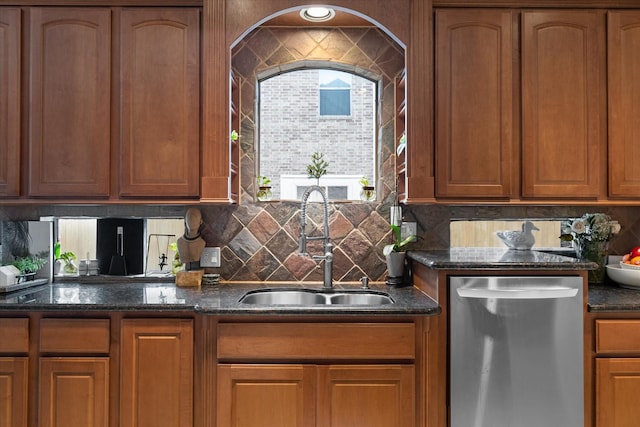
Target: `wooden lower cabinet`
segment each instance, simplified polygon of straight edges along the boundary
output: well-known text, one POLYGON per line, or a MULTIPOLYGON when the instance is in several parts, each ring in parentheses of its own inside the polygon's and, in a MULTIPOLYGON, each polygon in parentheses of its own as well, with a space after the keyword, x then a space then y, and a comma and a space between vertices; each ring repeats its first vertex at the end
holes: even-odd
POLYGON ((27 427, 27 423, 28 361, 28 357, 0 357, 0 427, 27 427))
POLYGON ((355 426, 380 427, 408 427, 415 426, 415 402, 414 369, 413 365, 330 365, 318 367, 318 388, 317 426, 328 427, 355 426))
POLYGON ((218 368, 217 397, 217 427, 259 427, 268 426, 291 427, 309 427, 315 425, 315 370, 313 366, 307 365, 238 365, 220 364, 218 368))
POLYGON ((194 348, 194 328, 192 319, 124 319, 121 324, 120 395, 120 420, 119 427, 193 427, 193 400, 194 378, 193 370, 194 348))
POLYGON ((414 367, 410 365, 299 365, 239 364, 219 364, 218 369, 218 403, 217 407, 218 427, 259 427, 268 426, 291 427, 328 427, 351 426, 384 427, 415 427, 415 407, 414 367))
POLYGON ((595 351, 596 355, 595 366, 595 402, 595 427, 628 427, 637 426, 640 419, 640 407, 637 400, 640 395, 640 319, 626 318, 596 319, 595 324, 595 351))
POLYGON ((38 427, 109 427, 109 357, 41 357, 39 371, 39 408, 38 427))
POLYGON ((640 395, 640 358, 603 358, 596 360, 596 427, 634 427, 638 425, 640 418, 640 407, 637 402, 640 395))

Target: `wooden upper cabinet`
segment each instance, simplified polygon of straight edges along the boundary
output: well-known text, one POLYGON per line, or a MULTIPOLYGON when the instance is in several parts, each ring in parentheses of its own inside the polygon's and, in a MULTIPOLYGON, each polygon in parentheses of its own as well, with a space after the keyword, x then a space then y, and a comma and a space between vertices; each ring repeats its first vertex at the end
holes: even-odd
POLYGON ((120 35, 121 49, 120 65, 121 69, 121 129, 119 177, 119 196, 197 197, 199 193, 200 61, 200 27, 199 10, 195 8, 133 8, 122 10, 120 35))
POLYGON ((596 199, 601 195, 606 151, 606 142, 604 133, 605 101, 604 67, 605 63, 605 22, 604 11, 524 11, 522 15, 522 84, 523 184, 522 193, 525 198, 583 198, 596 199))
POLYGON ((30 55, 30 76, 29 161, 28 196, 60 196, 105 197, 109 195, 110 114, 110 91, 111 11, 105 8, 31 8, 30 55))
POLYGON ((510 196, 513 188, 513 170, 519 171, 514 155, 513 35, 511 11, 485 10, 439 10, 436 14, 436 65, 436 126, 435 130, 436 168, 436 197, 462 197, 505 198, 510 196))
POLYGON ((0 197, 14 197, 19 195, 20 191, 20 48, 20 8, 0 8, 0 63, 4 65, 0 66, 0 197))
POLYGON ((640 11, 632 12, 608 12, 608 66, 609 136, 608 154, 609 168, 609 198, 636 198, 640 197, 640 132, 640 70, 640 11))

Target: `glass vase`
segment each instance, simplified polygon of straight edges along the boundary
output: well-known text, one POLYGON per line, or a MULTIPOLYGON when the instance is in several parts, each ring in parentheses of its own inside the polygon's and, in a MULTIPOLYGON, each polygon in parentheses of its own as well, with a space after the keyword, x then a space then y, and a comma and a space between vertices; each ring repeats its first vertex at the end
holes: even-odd
POLYGON ((259 186, 259 188, 256 195, 257 195, 257 199, 260 201, 270 201, 272 198, 272 193, 271 186, 259 186))
POLYGON ((598 264, 598 269, 588 271, 588 283, 600 284, 604 282, 606 271, 606 267, 608 256, 608 241, 586 241, 580 242, 574 241, 575 244, 576 254, 578 258, 594 262, 598 264))
POLYGON ((362 201, 369 202, 375 201, 376 197, 375 187, 371 186, 363 186, 361 189, 360 194, 360 198, 362 201))

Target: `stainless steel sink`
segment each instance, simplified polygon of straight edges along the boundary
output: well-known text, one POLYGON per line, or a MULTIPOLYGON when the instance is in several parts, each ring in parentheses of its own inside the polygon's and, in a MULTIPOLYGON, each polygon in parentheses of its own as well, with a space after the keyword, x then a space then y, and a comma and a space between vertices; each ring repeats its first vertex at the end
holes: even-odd
POLYGON ((240 300, 241 303, 249 304, 268 305, 309 305, 326 304, 326 299, 324 295, 310 291, 296 290, 261 290, 247 293, 240 300))
POLYGON ((346 293, 342 294, 338 294, 330 296, 331 304, 360 305, 379 305, 392 304, 393 300, 388 295, 373 293, 346 293))
POLYGON ((265 289, 263 290, 251 291, 247 293, 240 299, 240 303, 260 305, 294 305, 305 306, 328 305, 379 305, 394 304, 393 299, 385 293, 372 291, 322 291, 310 289, 265 289))

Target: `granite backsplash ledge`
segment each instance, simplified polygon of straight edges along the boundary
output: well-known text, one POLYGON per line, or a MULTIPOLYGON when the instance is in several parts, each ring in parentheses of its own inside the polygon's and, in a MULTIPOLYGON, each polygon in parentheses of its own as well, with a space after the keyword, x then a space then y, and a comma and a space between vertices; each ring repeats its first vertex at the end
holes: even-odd
MULTIPOLYGON (((297 256, 299 228, 299 202, 271 202, 221 206, 213 205, 196 205, 202 212, 204 220, 203 234, 208 246, 222 247, 222 266, 219 272, 224 280, 243 281, 284 281, 321 280, 322 272, 310 258, 297 256)), ((404 208, 404 220, 418 222, 418 240, 413 249, 440 250, 449 248, 449 222, 453 219, 476 219, 561 218, 581 216, 584 212, 606 212, 621 223, 623 231, 610 242, 610 254, 621 254, 640 243, 640 207, 566 206, 472 206, 412 205, 404 208)), ((359 203, 331 204, 331 237, 336 245, 335 279, 341 281, 356 281, 365 274, 373 280, 384 280, 386 268, 381 248, 392 240, 388 226, 389 216, 389 201, 377 203, 359 203)), ((42 216, 131 217, 183 217, 189 206, 175 205, 118 205, 92 206, 28 205, 28 206, 0 206, 0 220, 37 220, 42 216)), ((315 226, 321 225, 322 217, 318 206, 310 209, 310 218, 315 226)))

